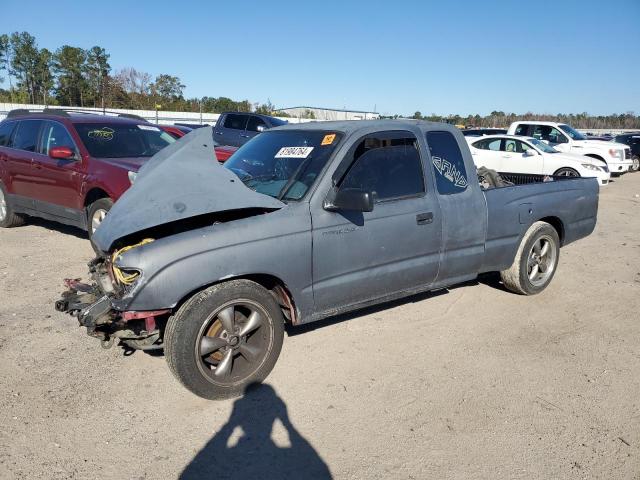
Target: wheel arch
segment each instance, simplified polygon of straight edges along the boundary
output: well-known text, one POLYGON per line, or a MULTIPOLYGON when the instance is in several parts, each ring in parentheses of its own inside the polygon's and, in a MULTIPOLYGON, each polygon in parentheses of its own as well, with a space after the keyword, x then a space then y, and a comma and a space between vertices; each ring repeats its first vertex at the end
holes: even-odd
POLYGON ((605 159, 601 156, 596 154, 593 154, 589 153, 591 154, 587 154, 583 155, 585 156, 599 160, 605 162, 608 166, 608 164, 605 159))
POLYGON ((243 274, 224 278, 202 286, 188 293, 181 298, 174 308, 174 312, 195 295, 202 291, 215 285, 234 280, 249 280, 262 286, 270 292, 282 310, 286 323, 296 325, 300 323, 300 314, 297 309, 291 290, 287 287, 286 283, 276 276, 269 274, 256 273, 254 274, 243 274))
POLYGON ((96 201, 103 198, 111 198, 109 194, 103 189, 99 187, 92 187, 86 194, 84 200, 84 208, 89 206, 96 201))
POLYGON ((564 242, 565 230, 564 224, 560 218, 555 216, 549 216, 547 217, 541 218, 537 221, 545 222, 551 225, 556 231, 558 235, 560 242, 560 246, 562 246, 564 242))

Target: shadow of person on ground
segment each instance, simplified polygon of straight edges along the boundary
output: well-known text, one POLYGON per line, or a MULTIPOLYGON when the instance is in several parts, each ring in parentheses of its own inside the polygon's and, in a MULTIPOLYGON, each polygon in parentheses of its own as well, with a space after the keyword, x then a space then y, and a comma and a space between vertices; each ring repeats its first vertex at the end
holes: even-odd
POLYGON ((331 474, 326 464, 310 444, 296 429, 290 421, 285 403, 276 393, 271 386, 264 384, 252 384, 246 389, 245 396, 235 401, 229 420, 221 429, 189 463, 180 476, 181 480, 210 479, 332 479, 331 474), (288 434, 290 447, 278 447, 271 437, 275 420, 279 420, 288 434), (234 434, 238 426, 242 430, 237 443, 229 442, 238 436, 234 434))

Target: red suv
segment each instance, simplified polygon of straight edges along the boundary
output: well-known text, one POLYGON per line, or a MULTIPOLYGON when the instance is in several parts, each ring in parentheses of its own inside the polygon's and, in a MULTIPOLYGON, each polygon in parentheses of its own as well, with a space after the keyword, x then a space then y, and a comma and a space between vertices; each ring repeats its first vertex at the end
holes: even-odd
POLYGON ((0 227, 11 227, 23 224, 25 216, 35 216, 86 229, 90 238, 113 204, 131 185, 138 170, 146 160, 163 148, 175 141, 172 136, 150 123, 132 118, 107 116, 46 109, 38 113, 21 110, 12 110, 0 124, 0 227))

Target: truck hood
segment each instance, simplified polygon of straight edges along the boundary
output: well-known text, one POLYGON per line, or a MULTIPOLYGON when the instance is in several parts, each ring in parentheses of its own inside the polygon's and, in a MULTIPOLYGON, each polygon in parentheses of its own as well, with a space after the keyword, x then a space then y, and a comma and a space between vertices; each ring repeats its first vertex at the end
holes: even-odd
POLYGON ((285 204, 274 198, 254 191, 245 186, 235 174, 218 163, 215 157, 211 126, 192 131, 179 141, 168 146, 146 161, 136 177, 134 185, 117 201, 93 236, 93 242, 103 252, 109 252, 117 240, 159 226, 202 215, 235 210, 256 209, 273 210, 283 208, 285 204))
POLYGON ((603 150, 607 152, 610 149, 623 149, 629 146, 623 144, 614 142, 598 140, 574 140, 575 145, 587 148, 603 150))

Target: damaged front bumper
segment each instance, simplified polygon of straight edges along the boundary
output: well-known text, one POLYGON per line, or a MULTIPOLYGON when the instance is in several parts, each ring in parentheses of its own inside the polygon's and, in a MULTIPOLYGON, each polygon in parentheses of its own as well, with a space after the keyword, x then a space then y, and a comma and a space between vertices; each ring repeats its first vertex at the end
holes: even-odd
POLYGON ((115 309, 112 302, 113 298, 99 286, 100 282, 89 285, 76 280, 66 279, 65 284, 67 289, 55 304, 56 310, 76 317, 80 325, 86 328, 88 335, 98 338, 104 347, 110 347, 116 339, 131 349, 150 350, 161 349, 163 332, 170 310, 140 311, 120 311, 115 309))

